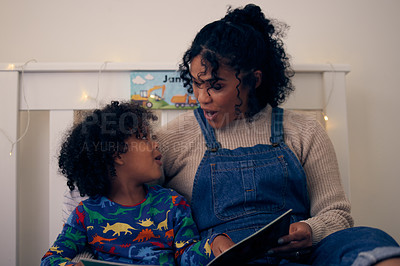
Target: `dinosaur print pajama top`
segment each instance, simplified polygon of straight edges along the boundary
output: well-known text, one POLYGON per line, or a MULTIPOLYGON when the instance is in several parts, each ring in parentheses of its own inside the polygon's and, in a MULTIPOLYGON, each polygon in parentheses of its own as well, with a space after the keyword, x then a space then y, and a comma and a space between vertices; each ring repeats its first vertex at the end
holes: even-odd
POLYGON ((74 265, 70 260, 77 254, 84 250, 85 245, 89 245, 93 252, 96 259, 131 264, 176 265, 205 265, 214 258, 210 245, 215 236, 200 241, 198 230, 192 218, 191 210, 184 197, 172 190, 156 186, 146 186, 148 191, 146 198, 136 206, 125 206, 117 204, 102 196, 93 197, 81 202, 71 214, 54 244, 43 257, 41 265, 74 265))

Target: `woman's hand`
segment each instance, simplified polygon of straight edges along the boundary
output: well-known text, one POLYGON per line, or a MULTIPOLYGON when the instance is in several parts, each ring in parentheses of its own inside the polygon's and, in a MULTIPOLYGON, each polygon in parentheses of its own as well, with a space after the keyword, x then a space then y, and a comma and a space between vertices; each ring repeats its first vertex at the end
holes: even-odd
POLYGON ((219 256, 221 254, 235 244, 230 238, 224 235, 218 235, 214 240, 212 243, 212 250, 215 257, 219 256))
POLYGON ((296 252, 310 248, 312 245, 312 232, 311 227, 306 223, 302 222, 298 222, 290 225, 289 234, 280 238, 278 241, 279 247, 271 249, 269 252, 271 255, 281 257, 295 257, 301 254, 296 252))

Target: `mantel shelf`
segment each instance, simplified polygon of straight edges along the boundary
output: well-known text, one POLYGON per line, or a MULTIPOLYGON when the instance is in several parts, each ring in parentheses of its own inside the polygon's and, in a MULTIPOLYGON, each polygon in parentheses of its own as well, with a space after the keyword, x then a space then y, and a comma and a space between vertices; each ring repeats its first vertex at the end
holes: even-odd
MULTIPOLYGON (((31 62, 25 65, 24 72, 97 72, 101 71, 108 72, 114 71, 118 72, 122 72, 136 70, 171 70, 178 69, 178 65, 163 63, 153 63, 155 64, 147 63, 146 64, 140 63, 124 63, 110 62, 88 63, 83 62, 57 63, 41 63, 31 62)), ((315 73, 330 72, 343 72, 347 73, 350 72, 350 66, 346 64, 293 64, 293 68, 295 72, 311 72, 315 73)), ((22 66, 26 63, 0 63, 0 71, 22 71, 22 66)))

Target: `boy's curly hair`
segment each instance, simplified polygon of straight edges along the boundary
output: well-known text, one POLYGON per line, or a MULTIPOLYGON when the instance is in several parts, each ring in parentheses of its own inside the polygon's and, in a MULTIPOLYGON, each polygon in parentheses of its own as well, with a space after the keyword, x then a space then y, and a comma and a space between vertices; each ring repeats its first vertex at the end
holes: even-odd
POLYGON ((196 36, 189 49, 185 52, 182 62, 179 66, 180 75, 189 93, 193 92, 190 73, 190 64, 194 57, 200 55, 207 72, 207 62, 211 69, 211 75, 216 81, 219 66, 223 64, 233 69, 239 82, 237 88, 239 101, 240 100, 239 85, 242 83, 250 87, 247 117, 251 117, 262 109, 268 104, 275 107, 284 102, 287 96, 294 88, 290 79, 294 74, 289 62, 289 57, 285 51, 282 39, 288 26, 278 21, 272 21, 266 18, 259 7, 253 4, 248 4, 243 8, 229 9, 224 18, 204 26, 196 36), (255 89, 256 80, 253 74, 255 70, 262 70, 262 84, 255 89), (238 77, 242 73, 242 80, 238 77))
POLYGON ((111 187, 111 178, 115 176, 114 158, 120 154, 127 152, 125 140, 131 136, 142 137, 148 135, 149 122, 157 120, 157 118, 151 111, 131 102, 123 102, 113 101, 102 109, 96 109, 89 115, 82 122, 71 128, 62 144, 58 160, 59 170, 67 179, 67 184, 70 190, 74 190, 76 185, 82 197, 83 196, 108 195, 111 187))

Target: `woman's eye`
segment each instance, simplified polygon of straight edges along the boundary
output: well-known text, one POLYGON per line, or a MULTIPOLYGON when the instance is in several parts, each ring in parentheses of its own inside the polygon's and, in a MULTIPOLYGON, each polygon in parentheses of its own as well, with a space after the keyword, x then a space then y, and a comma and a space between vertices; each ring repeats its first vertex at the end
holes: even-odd
POLYGON ((212 87, 214 90, 218 90, 222 89, 222 86, 220 84, 216 84, 212 87))
POLYGON ((194 81, 192 81, 193 85, 197 87, 200 87, 201 85, 201 83, 194 81))
POLYGON ((207 90, 213 89, 212 90, 218 91, 222 89, 222 86, 219 84, 215 84, 211 86, 210 86, 207 90))

